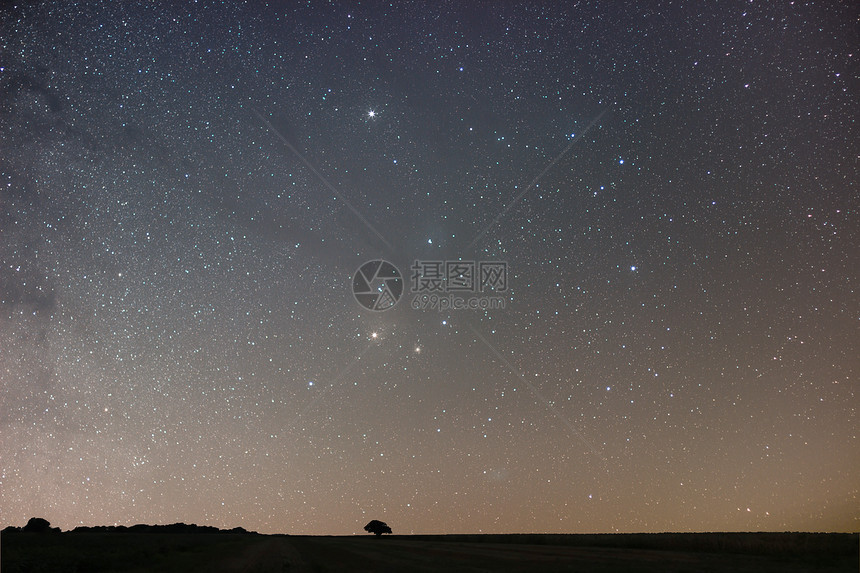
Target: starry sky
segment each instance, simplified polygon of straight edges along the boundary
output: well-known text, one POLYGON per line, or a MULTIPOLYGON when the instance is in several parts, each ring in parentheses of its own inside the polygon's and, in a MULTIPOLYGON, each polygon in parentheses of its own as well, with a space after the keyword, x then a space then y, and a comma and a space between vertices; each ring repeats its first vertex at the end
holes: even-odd
POLYGON ((858 190, 858 8, 849 2, 297 2, 104 2, 5 3, 0 14, 0 527, 42 516, 56 526, 182 522, 292 534, 352 534, 372 518, 386 521, 396 533, 643 532, 674 531, 856 531, 860 528, 858 414, 860 383, 860 194, 858 190), (410 274, 414 261, 486 261, 506 264, 508 289, 492 293, 505 304, 486 309, 413 308, 410 274), (363 263, 382 258, 401 270, 405 295, 388 311, 367 311, 352 294, 354 273, 363 263))

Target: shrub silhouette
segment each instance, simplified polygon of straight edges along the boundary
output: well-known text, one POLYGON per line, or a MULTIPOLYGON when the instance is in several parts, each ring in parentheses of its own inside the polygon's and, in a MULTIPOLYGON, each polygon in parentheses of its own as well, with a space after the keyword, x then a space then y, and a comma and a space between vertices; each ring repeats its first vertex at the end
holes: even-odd
POLYGON ((59 528, 51 528, 49 522, 42 518, 33 517, 29 519, 28 523, 22 529, 23 532, 43 533, 54 532, 60 532, 59 528))
POLYGON ((372 533, 378 536, 382 535, 383 533, 392 534, 391 528, 385 523, 381 521, 377 520, 371 520, 368 524, 364 526, 364 530, 370 533, 372 533))

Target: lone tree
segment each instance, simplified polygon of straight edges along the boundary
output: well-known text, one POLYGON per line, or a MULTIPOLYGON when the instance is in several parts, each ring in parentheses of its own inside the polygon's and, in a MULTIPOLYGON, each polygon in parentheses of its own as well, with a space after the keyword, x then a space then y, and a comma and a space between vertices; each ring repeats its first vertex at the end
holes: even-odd
POLYGON ((26 532, 39 533, 59 532, 60 528, 51 528, 48 521, 42 518, 33 517, 29 519, 28 523, 23 527, 22 531, 26 532))
POLYGON ((370 533, 372 533, 378 536, 382 535, 383 533, 392 534, 391 528, 385 523, 381 521, 377 520, 371 520, 365 527, 364 525, 364 530, 370 533))

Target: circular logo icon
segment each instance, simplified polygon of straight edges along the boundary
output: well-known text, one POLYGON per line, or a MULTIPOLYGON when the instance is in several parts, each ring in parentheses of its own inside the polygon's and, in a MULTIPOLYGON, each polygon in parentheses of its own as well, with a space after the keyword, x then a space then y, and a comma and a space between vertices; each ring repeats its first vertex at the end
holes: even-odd
POLYGON ((366 309, 374 311, 384 311, 393 307, 399 300, 403 292, 403 280, 399 270, 390 262, 383 260, 373 260, 365 263, 354 273, 352 291, 357 302, 366 309))

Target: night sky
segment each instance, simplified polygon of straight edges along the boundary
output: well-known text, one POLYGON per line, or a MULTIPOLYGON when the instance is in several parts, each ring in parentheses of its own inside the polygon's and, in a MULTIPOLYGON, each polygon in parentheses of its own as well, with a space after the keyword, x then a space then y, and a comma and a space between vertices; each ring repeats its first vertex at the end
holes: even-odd
MULTIPOLYGON (((858 188, 859 7, 850 2, 438 2, 104 2, 5 3, 0 14, 0 526, 23 525, 34 515, 61 526, 183 522, 291 534, 357 534, 371 518, 386 521, 396 533, 626 532, 792 530, 860 530, 858 410, 860 383, 860 199, 858 188), (412 308, 424 298, 411 290, 415 261, 505 263, 508 288, 476 293, 504 304, 483 309, 412 308), (367 311, 353 295, 354 274, 365 262, 382 259, 400 269, 403 297, 388 311, 367 311)), ((449 295, 457 276, 439 282, 449 295)))

